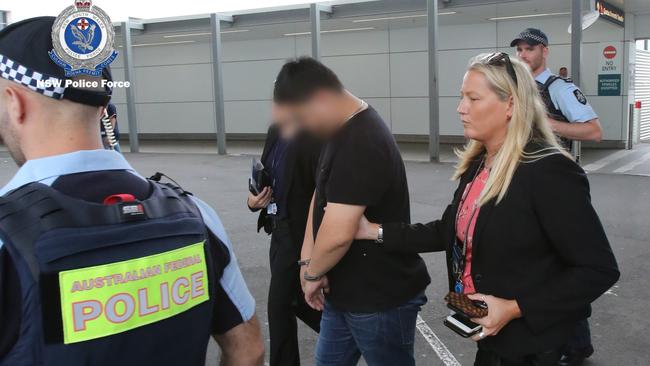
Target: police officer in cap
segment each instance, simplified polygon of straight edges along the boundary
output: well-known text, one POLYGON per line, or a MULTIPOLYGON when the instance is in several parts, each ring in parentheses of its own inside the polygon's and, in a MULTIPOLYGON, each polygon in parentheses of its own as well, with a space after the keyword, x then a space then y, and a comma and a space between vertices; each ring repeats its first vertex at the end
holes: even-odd
POLYGON ((511 47, 516 47, 517 56, 529 65, 537 83, 544 102, 547 108, 549 116, 549 121, 554 131, 561 139, 564 146, 571 150, 572 140, 587 141, 600 141, 602 137, 602 129, 598 117, 579 88, 569 79, 553 74, 547 66, 547 59, 549 54, 548 39, 545 33, 538 29, 532 28, 527 28, 518 35, 511 43, 511 47))
MULTIPOLYGON (((38 82, 42 80, 65 81, 64 70, 50 60, 53 17, 38 17, 12 24, 0 32, 0 135, 20 169, 13 179, 0 191, 0 365, 204 365, 207 345, 212 334, 221 347, 222 365, 261 365, 263 361, 263 342, 255 311, 255 303, 245 284, 228 239, 216 213, 207 205, 179 187, 143 179, 118 152, 102 150, 98 121, 110 97, 110 90, 59 86, 38 82)), ((110 81, 110 71, 105 70, 103 77, 110 81)))
MULTIPOLYGON (((560 136, 563 144, 567 149, 571 150, 572 140, 584 140, 601 141, 602 131, 598 117, 579 88, 569 79, 552 74, 547 67, 547 59, 549 52, 547 36, 541 30, 533 28, 527 28, 518 35, 511 43, 511 47, 516 47, 517 56, 529 65, 537 83, 544 103, 547 109, 549 122, 556 134, 560 136)), ((568 366, 579 365, 594 352, 588 320, 584 319, 577 324, 574 335, 566 346, 565 350, 559 365, 568 366)))

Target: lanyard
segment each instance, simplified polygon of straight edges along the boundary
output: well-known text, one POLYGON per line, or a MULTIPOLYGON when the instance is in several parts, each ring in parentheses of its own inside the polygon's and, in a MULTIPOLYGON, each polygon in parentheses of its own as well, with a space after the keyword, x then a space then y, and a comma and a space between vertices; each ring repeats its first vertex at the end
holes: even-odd
MULTIPOLYGON (((458 243, 457 234, 452 254, 453 254, 453 269, 456 281, 456 292, 462 293, 462 277, 465 269, 468 244, 469 231, 474 217, 478 211, 478 204, 475 202, 472 206, 472 210, 466 226, 464 238, 460 247, 460 251, 458 252, 459 247, 458 243)), ((460 214, 467 197, 471 191, 473 186, 482 170, 485 162, 485 157, 481 162, 469 186, 464 192, 459 203, 454 225, 455 230, 457 230, 460 214)))

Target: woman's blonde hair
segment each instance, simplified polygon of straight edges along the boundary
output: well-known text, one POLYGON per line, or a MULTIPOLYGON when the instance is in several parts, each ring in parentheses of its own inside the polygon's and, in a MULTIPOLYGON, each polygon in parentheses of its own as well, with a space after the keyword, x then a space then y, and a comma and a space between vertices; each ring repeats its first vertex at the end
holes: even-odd
MULTIPOLYGON (((496 93, 500 100, 506 101, 512 96, 512 116, 508 124, 506 138, 494 158, 489 177, 479 199, 479 204, 482 205, 496 197, 498 204, 505 195, 518 165, 522 162, 531 162, 553 154, 562 154, 571 159, 570 154, 561 147, 548 122, 546 110, 543 104, 535 81, 527 65, 517 59, 510 60, 516 76, 517 84, 507 71, 507 61, 505 57, 499 62, 492 62, 495 54, 481 54, 469 60, 468 71, 478 71, 486 77, 492 90, 496 93), (536 141, 540 146, 538 150, 531 152, 524 151, 527 144, 532 141, 536 141)), ((470 140, 463 149, 455 151, 460 160, 456 168, 454 179, 459 179, 469 168, 472 163, 485 153, 485 148, 481 142, 474 140, 470 140)))

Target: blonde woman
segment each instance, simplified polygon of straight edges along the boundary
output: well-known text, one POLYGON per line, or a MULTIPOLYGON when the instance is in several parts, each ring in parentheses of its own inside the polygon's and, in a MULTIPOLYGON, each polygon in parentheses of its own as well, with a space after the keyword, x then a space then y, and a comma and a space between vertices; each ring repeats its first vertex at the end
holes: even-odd
POLYGON ((619 276, 617 264, 600 221, 590 201, 589 184, 585 173, 559 145, 551 131, 533 78, 525 65, 502 52, 472 58, 463 80, 458 111, 469 143, 458 154, 460 159, 454 177, 460 183, 442 219, 425 224, 390 223, 374 224, 362 219, 357 238, 378 241, 380 249, 398 253, 446 251, 450 290, 466 294, 472 299, 484 301, 488 307, 488 316, 474 320, 483 330, 472 338, 479 343, 475 365, 526 366, 557 365, 563 346, 578 322, 590 314, 590 304, 616 282, 619 276))

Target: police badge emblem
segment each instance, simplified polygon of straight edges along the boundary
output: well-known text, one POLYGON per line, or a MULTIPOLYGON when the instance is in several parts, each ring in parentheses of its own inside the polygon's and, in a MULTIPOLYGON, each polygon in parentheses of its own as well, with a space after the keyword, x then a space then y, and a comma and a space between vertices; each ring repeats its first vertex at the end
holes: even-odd
POLYGON ((573 92, 574 95, 579 103, 586 105, 587 101, 586 97, 584 95, 579 89, 575 89, 573 92))
POLYGON ((74 4, 63 10, 56 19, 52 28, 52 36, 53 49, 49 53, 50 58, 58 65, 64 69, 66 76, 73 76, 83 74, 94 76, 101 76, 103 68, 107 67, 118 55, 114 48, 114 30, 109 17, 102 9, 92 4, 92 0, 76 0, 74 4))

